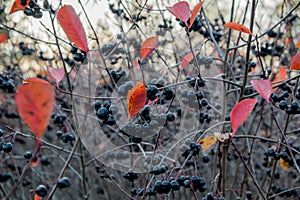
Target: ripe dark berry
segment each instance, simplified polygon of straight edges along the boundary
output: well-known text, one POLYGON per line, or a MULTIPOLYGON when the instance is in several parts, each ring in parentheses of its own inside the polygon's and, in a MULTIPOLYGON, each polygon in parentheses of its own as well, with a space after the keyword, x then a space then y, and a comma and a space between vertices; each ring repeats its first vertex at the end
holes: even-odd
POLYGON ((210 161, 210 157, 207 155, 205 155, 202 160, 204 164, 205 163, 208 163, 210 161))
POLYGON ((108 118, 109 112, 105 107, 101 107, 100 110, 99 108, 96 114, 98 118, 102 120, 106 120, 108 118))
POLYGON ((103 123, 108 125, 112 126, 116 124, 116 120, 114 116, 112 115, 108 115, 110 116, 106 119, 108 120, 104 120, 103 123))
POLYGON ((28 8, 23 9, 25 10, 23 11, 26 16, 32 16, 34 13, 32 9, 27 7, 28 8))
POLYGON ((96 111, 99 111, 97 110, 101 108, 101 102, 99 101, 95 101, 94 103, 94 107, 96 111))
POLYGON ((281 110, 285 110, 286 109, 288 105, 286 100, 282 100, 281 102, 280 100, 279 107, 281 110))
POLYGON ((12 143, 10 142, 6 142, 8 143, 4 143, 2 147, 2 150, 6 153, 8 153, 12 151, 13 147, 12 143))
POLYGON ((78 49, 77 47, 73 46, 72 46, 71 50, 69 51, 73 54, 77 53, 78 49))
POLYGON ((201 106, 205 106, 204 107, 208 105, 208 100, 206 99, 202 99, 201 104, 203 105, 201 106))
POLYGON ((134 143, 138 143, 142 142, 142 138, 134 136, 132 136, 130 137, 132 142, 134 143))
POLYGON ((170 113, 167 113, 167 121, 171 122, 175 120, 175 116, 172 112, 168 112, 170 113))
POLYGON ((43 14, 41 11, 34 11, 33 16, 33 17, 38 19, 42 18, 43 14))
POLYGON ((46 196, 48 191, 45 185, 40 185, 36 188, 35 192, 38 196, 43 197, 45 197, 46 196))
POLYGON ((1 138, 4 134, 4 132, 1 128, 0 130, 0 136, 1 138))
POLYGON ((179 190, 180 189, 180 185, 179 184, 176 180, 172 180, 170 184, 171 184, 171 189, 175 191, 179 190))
POLYGON ((1 174, 0 175, 0 182, 5 182, 12 178, 11 174, 7 173, 3 173, 1 174))
POLYGON ((64 177, 63 177, 59 179, 57 183, 57 187, 61 189, 69 187, 71 184, 70 180, 68 179, 70 178, 64 177))
POLYGON ((279 160, 280 158, 280 153, 278 153, 276 152, 274 156, 275 161, 276 160, 279 160))
POLYGON ((26 153, 25 151, 24 158, 26 159, 30 159, 32 156, 32 152, 31 151, 27 151, 26 153))
POLYGON ((252 200, 252 192, 250 191, 246 191, 246 196, 247 200, 252 200))
POLYGON ((169 181, 163 181, 161 186, 163 191, 165 194, 169 193, 171 189, 171 185, 169 181))
POLYGON ((80 52, 76 52, 78 53, 75 53, 73 59, 78 62, 83 62, 85 58, 86 57, 84 53, 80 52))
POLYGON ((297 110, 299 106, 297 101, 293 101, 291 104, 291 108, 293 111, 297 111, 297 110))
POLYGON ((183 182, 183 186, 186 188, 190 188, 191 181, 188 179, 183 182))
POLYGON ((268 156, 274 156, 276 151, 275 150, 274 148, 269 148, 268 151, 268 156))

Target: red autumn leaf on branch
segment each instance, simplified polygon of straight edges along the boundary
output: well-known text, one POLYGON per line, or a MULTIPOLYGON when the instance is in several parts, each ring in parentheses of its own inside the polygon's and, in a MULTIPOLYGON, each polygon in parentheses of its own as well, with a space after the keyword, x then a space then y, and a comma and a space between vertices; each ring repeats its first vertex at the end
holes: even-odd
MULTIPOLYGON (((194 59, 193 53, 191 52, 187 54, 183 57, 181 65, 179 70, 182 71, 185 67, 187 65, 194 59)), ((194 51, 194 55, 197 56, 200 52, 201 51, 198 50, 194 51)))
POLYGON ((0 43, 6 42, 9 38, 9 35, 7 31, 3 31, 5 32, 1 32, 0 35, 0 43))
POLYGON ((270 103, 270 97, 272 93, 272 84, 270 80, 251 80, 251 83, 255 90, 269 103, 270 103))
POLYGON ((254 34, 248 29, 248 28, 243 25, 233 22, 228 22, 230 23, 226 23, 224 26, 231 29, 241 32, 246 33, 252 35, 254 34))
MULTIPOLYGON (((280 67, 282 68, 279 68, 275 77, 272 83, 272 87, 277 83, 281 82, 285 80, 286 80, 287 71, 285 67, 280 67)), ((279 88, 275 88, 271 91, 273 92, 279 88)))
POLYGON ((65 72, 63 68, 53 68, 49 67, 48 70, 48 71, 53 78, 54 78, 56 82, 56 86, 59 87, 59 82, 64 78, 65 72))
POLYGON ((182 1, 175 3, 173 6, 169 7, 167 7, 167 10, 177 18, 184 22, 186 26, 187 27, 188 27, 188 23, 187 22, 190 16, 190 8, 188 2, 184 1, 182 1))
POLYGON ((190 24, 188 28, 190 29, 191 28, 196 17, 201 7, 204 2, 205 1, 202 1, 198 3, 194 8, 191 14, 190 19, 190 24))
POLYGON ((44 133, 48 125, 50 120, 53 107, 55 102, 54 93, 53 87, 46 81, 42 79, 38 78, 30 78, 25 80, 23 84, 18 87, 15 97, 15 99, 18 111, 19 114, 28 127, 37 138, 40 138, 44 133))
POLYGON ((61 7, 57 13, 57 18, 59 22, 65 33, 71 42, 73 42, 78 48, 87 53, 88 51, 88 47, 86 35, 85 31, 79 18, 74 9, 71 5, 65 5, 61 7))
POLYGON ((290 64, 290 69, 293 70, 300 70, 300 52, 297 53, 297 54, 292 57, 290 64))
POLYGON ((9 15, 14 13, 15 12, 23 10, 27 7, 30 1, 31 0, 27 0, 27 2, 25 6, 21 5, 20 0, 15 0, 10 10, 9 15))
POLYGON ((140 50, 141 57, 141 61, 142 61, 152 53, 158 45, 158 37, 156 36, 148 38, 143 42, 143 43, 140 50))
POLYGON ((145 105, 147 96, 146 89, 145 85, 141 82, 140 81, 130 90, 129 91, 127 97, 128 113, 128 117, 130 118, 138 113, 145 105))
POLYGON ((257 99, 245 99, 241 101, 234 106, 230 114, 230 119, 232 127, 232 131, 231 136, 233 137, 235 134, 239 126, 247 119, 249 114, 250 114, 254 107, 257 102, 257 99))

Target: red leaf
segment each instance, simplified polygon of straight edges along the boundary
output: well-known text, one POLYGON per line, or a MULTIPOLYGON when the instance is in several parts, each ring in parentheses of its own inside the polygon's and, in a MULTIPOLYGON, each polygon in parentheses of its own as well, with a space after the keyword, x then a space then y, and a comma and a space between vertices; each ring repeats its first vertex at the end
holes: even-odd
POLYGON ((187 22, 190 16, 190 11, 189 4, 185 1, 181 1, 177 3, 176 3, 172 6, 171 7, 167 7, 167 10, 177 18, 184 22, 186 25, 186 27, 188 27, 188 23, 187 22))
POLYGON ((257 102, 257 99, 245 99, 241 101, 234 106, 230 114, 230 119, 232 127, 232 131, 231 136, 233 137, 235 134, 238 128, 247 118, 249 114, 250 114, 254 107, 257 102))
POLYGON ((233 22, 228 22, 230 23, 226 23, 224 26, 231 29, 241 32, 246 33, 252 35, 254 34, 248 29, 248 28, 243 25, 233 22))
MULTIPOLYGON (((284 81, 286 79, 287 71, 285 67, 280 67, 282 68, 279 68, 275 77, 272 83, 272 85, 273 87, 276 83, 284 81)), ((275 88, 271 91, 273 92, 279 88, 275 88)))
POLYGON ((143 42, 141 49, 140 50, 141 57, 141 61, 143 60, 151 54, 155 49, 158 45, 158 37, 156 36, 148 38, 143 42))
POLYGON ((20 3, 20 0, 15 0, 10 10, 9 15, 14 13, 15 12, 23 10, 27 7, 30 1, 31 0, 27 0, 27 4, 24 6, 23 7, 20 3))
POLYGON ((290 65, 290 69, 293 70, 300 70, 300 53, 299 51, 296 55, 295 54, 291 60, 290 65))
POLYGON ((59 86, 59 82, 64 78, 65 72, 63 68, 53 68, 49 67, 48 70, 51 76, 55 79, 57 87, 59 86))
POLYGON ((190 29, 193 24, 194 21, 201 7, 204 2, 205 1, 202 1, 200 2, 196 5, 192 11, 190 18, 190 24, 188 28, 190 29))
POLYGON ((270 103, 270 100, 269 99, 272 93, 272 84, 270 80, 251 80, 251 83, 255 90, 269 103, 270 103))
POLYGON ((3 31, 5 32, 0 33, 0 43, 6 42, 9 38, 9 35, 7 31, 3 31))
POLYGON ((127 97, 128 112, 129 118, 130 118, 135 115, 145 106, 147 94, 145 85, 141 82, 140 81, 130 90, 129 91, 127 97))
POLYGON ((73 7, 70 5, 63 5, 59 10, 57 14, 57 18, 60 24, 70 41, 74 43, 77 47, 83 51, 88 52, 88 48, 86 34, 83 27, 81 22, 73 7))
POLYGON ((55 100, 54 97, 54 91, 52 86, 46 81, 42 79, 38 78, 30 78, 25 80, 23 84, 18 87, 17 92, 15 96, 15 99, 19 114, 29 128, 36 137, 39 138, 43 135, 48 125, 51 115, 55 100))
MULTIPOLYGON (((183 57, 181 65, 179 70, 182 71, 184 69, 186 65, 190 63, 194 58, 193 54, 191 53, 193 52, 191 52, 187 54, 183 57)), ((201 51, 198 50, 194 51, 194 55, 197 56, 200 52, 201 51)))
POLYGON ((41 197, 36 194, 34 196, 34 200, 42 200, 42 197, 41 197))

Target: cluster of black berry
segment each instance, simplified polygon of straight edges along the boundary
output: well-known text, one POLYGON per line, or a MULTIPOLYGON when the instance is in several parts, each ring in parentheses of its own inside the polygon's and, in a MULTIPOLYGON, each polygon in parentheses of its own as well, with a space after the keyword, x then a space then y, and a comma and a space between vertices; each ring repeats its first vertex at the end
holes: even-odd
POLYGON ((196 87, 194 86, 200 87, 204 87, 205 85, 205 81, 200 78, 201 77, 193 78, 189 76, 186 76, 185 79, 185 81, 189 81, 188 82, 191 87, 196 87))
POLYGON ((180 150, 183 152, 182 155, 185 159, 186 158, 190 156, 195 156, 199 155, 202 150, 202 146, 201 145, 194 142, 193 141, 192 143, 190 139, 188 139, 186 140, 184 145, 182 145, 180 150))
POLYGON ((165 80, 163 79, 158 79, 160 80, 154 79, 153 78, 150 82, 150 84, 147 88, 147 99, 151 101, 153 101, 156 99, 157 99, 155 103, 155 104, 159 104, 162 105, 166 103, 166 101, 168 101, 174 98, 175 96, 174 90, 171 88, 166 87, 166 88, 161 89, 165 84, 165 80))
POLYGON ((138 174, 133 172, 134 171, 129 170, 129 171, 124 173, 123 176, 123 178, 131 182, 132 182, 137 179, 138 179, 138 174))
POLYGON ((109 100, 106 100, 102 102, 98 101, 95 101, 94 104, 95 109, 96 113, 96 115, 103 123, 103 124, 112 126, 116 124, 116 120, 115 116, 118 112, 118 107, 114 105, 113 106, 109 100))
MULTIPOLYGON (((297 100, 292 101, 289 106, 288 102, 288 98, 292 92, 292 87, 286 84, 284 84, 280 86, 280 89, 284 91, 283 92, 279 94, 274 94, 274 92, 271 96, 271 98, 275 104, 276 103, 279 102, 278 106, 281 110, 285 110, 288 114, 300 114, 300 108, 299 104, 297 100)), ((296 99, 299 99, 300 97, 300 87, 297 91, 297 94, 295 95, 296 99)))
POLYGON ((115 13, 118 17, 122 17, 127 21, 131 22, 135 21, 133 22, 138 22, 146 19, 146 17, 141 15, 132 14, 131 18, 129 18, 126 14, 125 12, 124 14, 124 10, 119 8, 120 9, 116 9, 114 5, 115 4, 109 4, 109 8, 114 15, 115 13))
MULTIPOLYGON (((273 56, 280 57, 284 50, 284 47, 285 46, 276 44, 273 42, 270 43, 266 42, 265 44, 260 46, 260 53, 259 55, 263 57, 270 55, 273 56)), ((252 49, 252 53, 256 56, 258 56, 258 52, 256 48, 256 45, 253 45, 251 49, 252 49)))
POLYGON ((12 175, 9 173, 0 173, 0 183, 2 183, 6 182, 11 179, 12 179, 12 175))
POLYGON ((32 54, 34 51, 34 49, 30 48, 26 45, 25 44, 24 42, 20 42, 18 45, 21 51, 22 51, 22 55, 24 56, 28 55, 32 55, 32 54))
POLYGON ((73 58, 75 61, 83 63, 86 59, 86 52, 79 50, 76 46, 72 46, 71 50, 69 51, 73 54, 73 58))
MULTIPOLYGON (((212 193, 208 193, 204 198, 201 199, 204 200, 225 200, 225 198, 223 197, 219 197, 219 198, 214 196, 212 193)), ((246 199, 249 200, 251 199, 246 199)))
MULTIPOLYGON (((43 14, 40 7, 35 0, 30 0, 30 1, 28 5, 29 6, 24 9, 24 14, 28 16, 33 16, 35 18, 42 18, 43 14)), ((26 6, 27 4, 27 0, 20 0, 20 4, 24 6, 26 6)))
POLYGON ((280 193, 279 196, 280 197, 287 197, 285 198, 296 197, 294 198, 298 197, 299 199, 299 194, 296 189, 289 190, 289 188, 283 188, 279 186, 273 185, 271 187, 272 190, 275 194, 280 193), (284 192, 285 191, 287 192, 284 192))
POLYGON ((109 72, 115 83, 118 83, 118 85, 122 84, 125 80, 126 76, 126 71, 124 70, 119 71, 111 70, 109 71, 111 72, 109 72))
POLYGON ((3 74, 1 74, 0 77, 0 88, 5 91, 9 93, 11 93, 15 92, 15 87, 16 89, 15 83, 13 78, 10 78, 10 76, 3 74))
MULTIPOLYGON (((291 166, 294 166, 294 162, 291 156, 289 151, 287 150, 285 150, 281 152, 275 152, 277 151, 273 148, 269 148, 266 154, 266 155, 274 158, 274 160, 277 160, 282 159, 286 162, 291 166)), ((299 166, 300 162, 300 158, 296 158, 296 162, 299 166)), ((296 147, 298 146, 292 148, 298 149, 300 148, 296 147)))
MULTIPOLYGON (((194 32, 198 32, 206 38, 209 38, 210 36, 208 29, 205 26, 202 20, 200 15, 197 15, 190 29, 189 28, 189 32, 194 31, 194 32)), ((214 21, 216 22, 213 24, 211 24, 212 29, 212 33, 214 37, 217 42, 220 42, 223 34, 218 21, 220 20, 216 18, 214 21)), ((176 17, 176 21, 179 21, 179 25, 183 27, 186 27, 185 23, 177 18, 176 17)), ((188 26, 190 23, 190 19, 188 19, 188 26)))
POLYGON ((65 121, 67 118, 68 117, 64 114, 57 113, 53 113, 51 117, 53 121, 53 123, 59 127, 65 126, 64 125, 65 121))
POLYGON ((76 139, 74 134, 72 133, 67 133, 59 130, 56 132, 56 136, 61 139, 64 143, 69 143, 69 141, 71 145, 75 140, 76 139))
MULTIPOLYGON (((35 193, 40 197, 45 197, 47 195, 48 191, 50 188, 50 186, 49 185, 45 185, 41 184, 42 185, 37 186, 35 190, 35 193)), ((69 187, 71 184, 71 182, 69 178, 67 177, 63 177, 56 181, 57 188, 62 189, 69 187)))

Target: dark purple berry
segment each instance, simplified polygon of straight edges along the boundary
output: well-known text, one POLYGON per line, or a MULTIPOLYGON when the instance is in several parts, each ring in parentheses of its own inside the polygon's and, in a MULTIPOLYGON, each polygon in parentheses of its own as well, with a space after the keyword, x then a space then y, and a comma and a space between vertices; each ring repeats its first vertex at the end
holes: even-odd
POLYGON ((46 196, 48 191, 46 186, 44 185, 40 185, 36 188, 35 192, 38 196, 43 197, 45 197, 46 196))
POLYGON ((57 187, 61 189, 69 187, 71 184, 70 180, 68 179, 70 178, 64 177, 63 177, 59 179, 57 183, 57 187))

